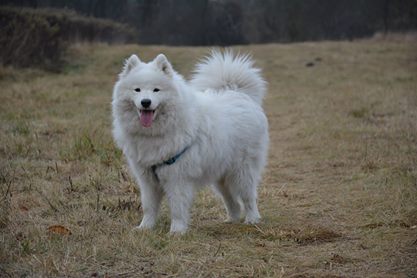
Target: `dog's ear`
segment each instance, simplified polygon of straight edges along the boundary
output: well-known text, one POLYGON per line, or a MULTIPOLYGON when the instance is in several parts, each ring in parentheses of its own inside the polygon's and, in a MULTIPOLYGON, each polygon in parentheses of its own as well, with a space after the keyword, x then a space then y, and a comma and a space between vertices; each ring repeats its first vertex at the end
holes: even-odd
POLYGON ((173 70, 171 65, 168 60, 164 54, 159 54, 154 60, 155 63, 158 69, 159 69, 166 74, 170 76, 172 76, 173 70))
POLYGON ((120 77, 123 77, 127 75, 130 71, 141 63, 141 62, 137 55, 133 54, 127 59, 126 59, 124 64, 123 69, 120 75, 120 77))

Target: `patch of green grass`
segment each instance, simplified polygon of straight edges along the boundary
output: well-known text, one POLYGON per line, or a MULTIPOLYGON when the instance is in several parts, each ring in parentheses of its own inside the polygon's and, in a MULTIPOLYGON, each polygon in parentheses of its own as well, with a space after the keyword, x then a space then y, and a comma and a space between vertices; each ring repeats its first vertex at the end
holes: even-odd
POLYGON ((369 110, 366 108, 361 108, 357 109, 354 109, 349 112, 350 115, 356 118, 362 119, 367 117, 369 114, 369 110))
POLYGON ((90 157, 96 152, 94 143, 91 137, 88 133, 84 133, 80 135, 79 135, 71 142, 69 146, 66 147, 66 149, 61 150, 61 158, 65 160, 84 160, 90 157))
POLYGON ((114 144, 111 140, 111 138, 103 138, 103 133, 97 134, 93 132, 84 131, 75 137, 69 144, 64 146, 61 150, 60 155, 62 159, 67 160, 84 160, 96 158, 103 164, 107 166, 119 165, 122 159, 122 154, 121 150, 117 149, 114 144))
POLYGON ((30 127, 28 122, 20 120, 20 121, 15 122, 15 123, 12 129, 12 132, 15 134, 26 136, 29 135, 30 131, 30 127))

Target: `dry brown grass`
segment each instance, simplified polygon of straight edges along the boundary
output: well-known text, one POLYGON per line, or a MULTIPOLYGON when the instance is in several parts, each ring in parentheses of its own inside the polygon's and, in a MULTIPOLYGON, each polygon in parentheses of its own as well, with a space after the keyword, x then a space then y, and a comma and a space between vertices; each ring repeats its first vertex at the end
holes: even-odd
POLYGON ((179 276, 184 277, 377 277, 385 276, 400 277, 413 276, 417 271, 417 44, 409 42, 361 41, 357 42, 331 42, 241 47, 242 51, 251 51, 264 71, 270 90, 265 105, 270 122, 271 144, 269 164, 259 191, 259 203, 264 222, 257 226, 222 224, 225 215, 223 205, 208 191, 201 192, 196 199, 190 232, 183 237, 172 237, 166 234, 169 228, 169 218, 165 206, 155 232, 140 233, 131 231, 141 217, 140 204, 134 184, 128 173, 120 151, 115 149, 110 133, 110 104, 112 86, 120 69, 122 59, 135 52, 145 61, 164 51, 180 72, 189 73, 197 58, 207 52, 206 48, 186 48, 127 46, 81 45, 73 48, 69 56, 69 65, 64 74, 51 74, 34 70, 19 71, 9 68, 0 68, 1 171, 0 212, 0 276, 145 277, 179 276))

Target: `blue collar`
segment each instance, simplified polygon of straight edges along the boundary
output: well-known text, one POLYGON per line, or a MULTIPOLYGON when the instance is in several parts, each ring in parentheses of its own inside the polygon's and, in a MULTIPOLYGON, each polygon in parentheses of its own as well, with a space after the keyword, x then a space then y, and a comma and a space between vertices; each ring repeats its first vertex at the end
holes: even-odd
POLYGON ((190 146, 187 146, 180 152, 174 156, 160 163, 152 165, 151 168, 152 171, 157 181, 159 181, 159 179, 156 172, 157 168, 158 168, 162 166, 168 166, 173 164, 188 150, 190 146))

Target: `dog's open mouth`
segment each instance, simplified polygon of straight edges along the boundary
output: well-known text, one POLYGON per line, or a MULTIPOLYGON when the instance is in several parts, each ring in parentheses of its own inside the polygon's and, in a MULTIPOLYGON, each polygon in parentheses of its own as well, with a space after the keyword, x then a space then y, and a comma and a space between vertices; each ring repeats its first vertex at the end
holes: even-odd
POLYGON ((140 112, 139 113, 140 123, 141 123, 143 127, 151 127, 152 124, 154 119, 155 111, 156 110, 146 109, 142 109, 138 111, 140 112))

